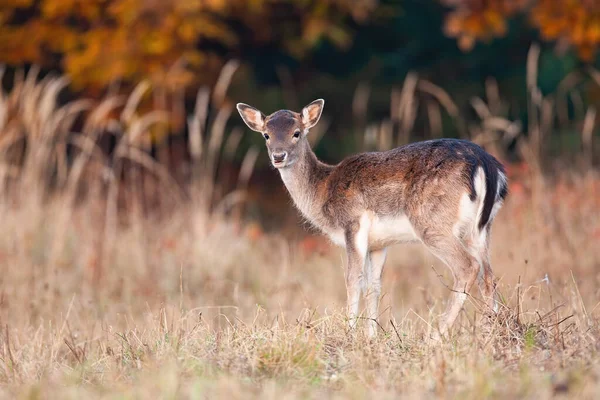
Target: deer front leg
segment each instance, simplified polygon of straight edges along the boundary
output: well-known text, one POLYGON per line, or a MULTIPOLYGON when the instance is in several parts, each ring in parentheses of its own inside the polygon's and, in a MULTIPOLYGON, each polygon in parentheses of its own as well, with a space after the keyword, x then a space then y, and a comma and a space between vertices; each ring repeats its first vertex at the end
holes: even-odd
POLYGON ((347 249, 348 265, 346 275, 347 301, 347 310, 350 327, 353 328, 356 324, 356 319, 358 315, 359 303, 364 279, 363 268, 365 258, 358 252, 354 249, 347 249))
POLYGON ((361 293, 364 285, 364 274, 365 266, 368 250, 368 234, 370 227, 369 220, 365 218, 361 218, 359 222, 353 223, 346 229, 345 233, 347 257, 348 261, 346 276, 347 300, 347 309, 350 327, 353 328, 356 324, 361 293))
POLYGON ((381 293, 381 278, 385 261, 386 260, 387 250, 385 249, 370 251, 367 259, 368 261, 366 267, 367 285, 365 297, 366 299, 369 322, 369 329, 368 334, 371 338, 376 336, 377 332, 378 324, 376 320, 378 316, 379 301, 381 293))

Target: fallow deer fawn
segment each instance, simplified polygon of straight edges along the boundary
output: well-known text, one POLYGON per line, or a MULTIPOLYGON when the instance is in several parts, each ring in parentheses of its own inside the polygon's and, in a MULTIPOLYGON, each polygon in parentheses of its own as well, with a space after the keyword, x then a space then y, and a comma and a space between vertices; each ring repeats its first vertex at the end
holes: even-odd
POLYGON ((456 319, 474 282, 479 277, 480 290, 491 310, 497 309, 494 278, 490 264, 489 249, 491 223, 507 195, 507 180, 502 164, 477 145, 463 140, 443 139, 418 142, 387 151, 352 155, 333 167, 316 159, 307 139, 308 131, 319 121, 325 102, 321 99, 312 102, 299 113, 282 109, 266 117, 258 110, 241 102, 236 106, 247 127, 264 135, 271 162, 278 171, 296 206, 306 219, 328 236, 335 243, 346 248, 348 263, 346 278, 348 315, 352 325, 357 316, 361 292, 365 293, 370 336, 376 335, 379 297, 381 290, 381 278, 387 247, 395 243, 421 242, 451 269, 454 277, 453 291, 438 333, 444 336, 456 319))

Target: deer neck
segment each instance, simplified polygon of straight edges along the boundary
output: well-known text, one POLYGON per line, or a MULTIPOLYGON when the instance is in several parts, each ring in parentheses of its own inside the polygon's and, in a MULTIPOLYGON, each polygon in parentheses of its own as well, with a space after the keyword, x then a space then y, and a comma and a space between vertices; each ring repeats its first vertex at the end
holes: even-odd
POLYGON ((280 174, 285 185, 295 205, 305 217, 314 224, 320 227, 322 201, 320 200, 319 191, 323 186, 333 167, 319 161, 306 140, 303 145, 304 146, 301 157, 294 164, 284 168, 279 169, 280 174))

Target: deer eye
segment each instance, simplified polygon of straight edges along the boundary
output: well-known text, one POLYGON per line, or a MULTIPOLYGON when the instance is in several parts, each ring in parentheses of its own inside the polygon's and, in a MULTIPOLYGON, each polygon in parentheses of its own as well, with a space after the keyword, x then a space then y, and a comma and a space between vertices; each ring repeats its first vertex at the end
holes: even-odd
POLYGON ((263 135, 266 140, 270 140, 268 139, 270 138, 268 134, 264 133, 266 134, 263 134, 263 135))
POLYGON ((293 135, 294 138, 298 138, 300 135, 300 130, 296 130, 293 135))

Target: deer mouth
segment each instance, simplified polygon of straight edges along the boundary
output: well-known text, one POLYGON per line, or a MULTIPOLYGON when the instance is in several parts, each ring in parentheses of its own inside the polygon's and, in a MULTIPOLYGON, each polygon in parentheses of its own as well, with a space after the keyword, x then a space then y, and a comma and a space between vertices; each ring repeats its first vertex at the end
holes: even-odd
POLYGON ((272 154, 271 157, 272 162, 274 167, 277 168, 281 168, 285 166, 286 166, 288 160, 288 156, 287 152, 278 152, 272 154))
POLYGON ((286 166, 286 160, 272 160, 272 163, 275 168, 282 168, 286 166))

